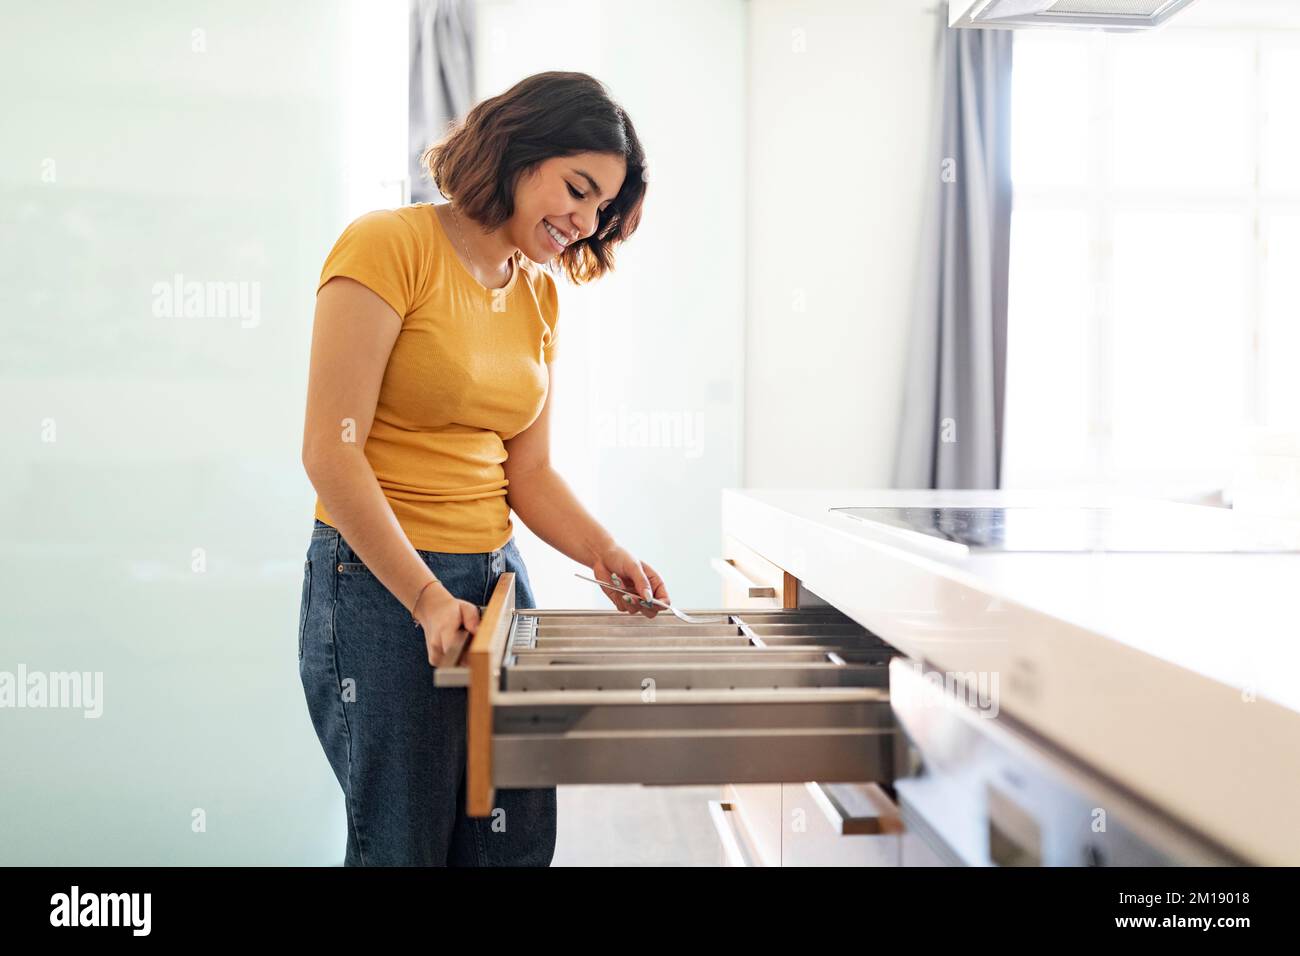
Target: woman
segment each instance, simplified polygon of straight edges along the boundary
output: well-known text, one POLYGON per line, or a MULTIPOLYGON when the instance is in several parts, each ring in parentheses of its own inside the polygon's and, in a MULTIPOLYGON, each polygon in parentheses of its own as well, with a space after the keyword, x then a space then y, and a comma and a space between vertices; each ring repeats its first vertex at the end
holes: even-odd
MULTIPOLYGON (((302 460, 318 496, 300 609, 300 672, 313 724, 346 798, 348 865, 549 865, 555 845, 555 788, 497 790, 497 810, 488 818, 468 818, 464 811, 466 691, 433 686, 432 672, 447 651, 477 629, 480 614, 501 572, 514 571, 516 607, 535 607, 527 572, 514 540, 511 510, 546 543, 610 583, 614 574, 639 593, 669 600, 662 578, 615 541, 580 503, 549 462, 549 421, 558 320, 554 262, 577 284, 597 278, 613 267, 613 250, 634 232, 645 193, 645 157, 631 122, 598 81, 584 74, 551 72, 533 76, 478 106, 423 158, 447 205, 420 204, 366 214, 347 226, 326 260, 317 291, 302 460)), ((617 609, 654 616, 653 609, 605 590, 617 609)))

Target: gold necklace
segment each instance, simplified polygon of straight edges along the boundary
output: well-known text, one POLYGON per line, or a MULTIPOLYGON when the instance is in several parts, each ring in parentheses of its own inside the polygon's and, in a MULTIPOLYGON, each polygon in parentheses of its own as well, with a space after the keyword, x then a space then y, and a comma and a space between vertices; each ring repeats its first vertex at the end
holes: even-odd
MULTIPOLYGON (((458 240, 467 263, 472 267, 474 263, 468 252, 461 230, 459 220, 460 216, 459 212, 452 203, 448 203, 448 207, 453 216, 454 227, 457 235, 458 240)), ((511 278, 513 275, 513 261, 511 267, 511 278)))

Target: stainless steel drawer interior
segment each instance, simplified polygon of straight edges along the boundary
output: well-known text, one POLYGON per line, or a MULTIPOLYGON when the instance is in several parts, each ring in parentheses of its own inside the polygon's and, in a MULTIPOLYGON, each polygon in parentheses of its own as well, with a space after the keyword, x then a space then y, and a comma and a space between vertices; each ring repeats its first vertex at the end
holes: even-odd
POLYGON ((438 687, 468 686, 468 813, 478 816, 491 814, 493 789, 579 783, 681 784, 828 781, 891 781, 902 744, 888 701, 888 662, 896 652, 839 611, 826 607, 780 610, 691 610, 717 623, 686 624, 665 611, 653 620, 612 611, 513 609, 514 574, 502 574, 473 639, 434 674, 438 687))

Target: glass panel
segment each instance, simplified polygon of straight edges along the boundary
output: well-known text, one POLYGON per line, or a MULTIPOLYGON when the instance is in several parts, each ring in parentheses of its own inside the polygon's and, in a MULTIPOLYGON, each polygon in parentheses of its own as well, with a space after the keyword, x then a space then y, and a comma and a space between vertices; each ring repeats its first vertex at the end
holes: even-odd
POLYGON ((1262 131, 1261 182, 1263 190, 1293 193, 1300 192, 1300 178, 1297 174, 1297 159, 1300 155, 1300 101, 1296 100, 1300 87, 1300 47, 1274 47, 1264 50, 1262 57, 1262 89, 1264 124, 1262 131))
POLYGON ((1141 472, 1194 475, 1227 480, 1244 414, 1245 345, 1252 243, 1249 218, 1244 212, 1128 211, 1114 216, 1114 299, 1112 341, 1123 344, 1111 356, 1112 383, 1113 467, 1118 474, 1141 472))
POLYGON ((1264 424, 1274 427, 1300 428, 1300 327, 1300 223, 1300 213, 1267 215, 1263 223, 1266 253, 1263 265, 1263 332, 1261 353, 1264 394, 1261 411, 1264 424))
POLYGON ((1250 188, 1254 182, 1253 152, 1254 134, 1254 51, 1251 43, 1230 36, 1198 35, 1192 37, 1110 36, 1111 70, 1109 88, 1114 114, 1110 151, 1114 183, 1120 186, 1174 188, 1200 186, 1223 188, 1250 188))
POLYGON ((1091 332, 1094 307, 1090 270, 1088 217, 1082 210, 1018 208, 1013 220, 1010 278, 1007 391, 1005 428, 1004 483, 1008 487, 1036 485, 1077 477, 1090 467, 1088 444, 1091 332))
POLYGON ((390 168, 343 168, 339 147, 357 136, 339 105, 360 84, 406 114, 405 5, 361 0, 205 3, 180 0, 166 3, 9 4, 4 13, 0 124, 0 400, 7 412, 0 421, 0 570, 5 588, 0 624, 5 659, 31 668, 101 675, 103 714, 10 712, 0 718, 0 819, 25 823, 6 828, 0 854, 8 864, 337 864, 342 799, 307 724, 294 653, 314 493, 298 461, 315 286, 325 254, 350 216, 349 184, 404 169, 404 118, 390 168), (396 42, 351 58, 352 22, 391 23, 396 42), (220 837, 197 837, 186 824, 195 799, 221 816, 220 837))
POLYGON ((1078 34, 1058 35, 1023 32, 1017 35, 1013 68, 1013 179, 1017 186, 1056 185, 1083 185, 1087 171, 1089 117, 1092 107, 1092 87, 1088 75, 1088 38, 1078 34))

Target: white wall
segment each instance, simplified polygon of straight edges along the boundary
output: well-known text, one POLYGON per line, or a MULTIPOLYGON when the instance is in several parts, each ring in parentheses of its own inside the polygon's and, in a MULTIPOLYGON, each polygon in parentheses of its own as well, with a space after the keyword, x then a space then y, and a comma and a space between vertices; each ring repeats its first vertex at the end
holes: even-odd
POLYGON ((844 487, 889 486, 900 402, 908 318, 932 111, 934 22, 932 0, 750 0, 749 7, 748 250, 744 485, 755 487, 844 487))
MULTIPOLYGON (((707 563, 718 544, 718 492, 723 486, 888 486, 891 472, 932 103, 934 18, 923 0, 720 0, 666 3, 479 0, 479 96, 491 95, 538 69, 580 69, 602 78, 628 109, 647 147, 652 171, 645 219, 612 277, 587 288, 561 287, 565 344, 557 364, 556 462, 582 498, 619 539, 661 570, 679 604, 713 605, 719 586, 707 563), (699 423, 699 449, 611 446, 607 425, 621 410, 626 418, 655 412, 699 423)), ((601 606, 600 599, 571 577, 574 567, 521 529, 519 535, 541 602, 550 606, 601 606)))
MULTIPOLYGON (((554 461, 581 499, 619 541, 662 573, 675 603, 716 607, 720 585, 708 562, 720 541, 720 490, 740 483, 740 460, 745 231, 744 172, 745 5, 741 0, 665 0, 651 4, 630 0, 479 0, 478 97, 493 96, 529 74, 544 70, 580 70, 599 78, 628 112, 647 151, 650 173, 645 212, 637 233, 618 252, 616 273, 581 288, 560 280, 560 347, 555 370, 554 461), (637 436, 637 421, 659 421, 671 426, 665 444, 637 436)), ((551 607, 609 607, 596 588, 573 577, 581 568, 540 542, 517 520, 517 534, 540 605, 551 607)))

